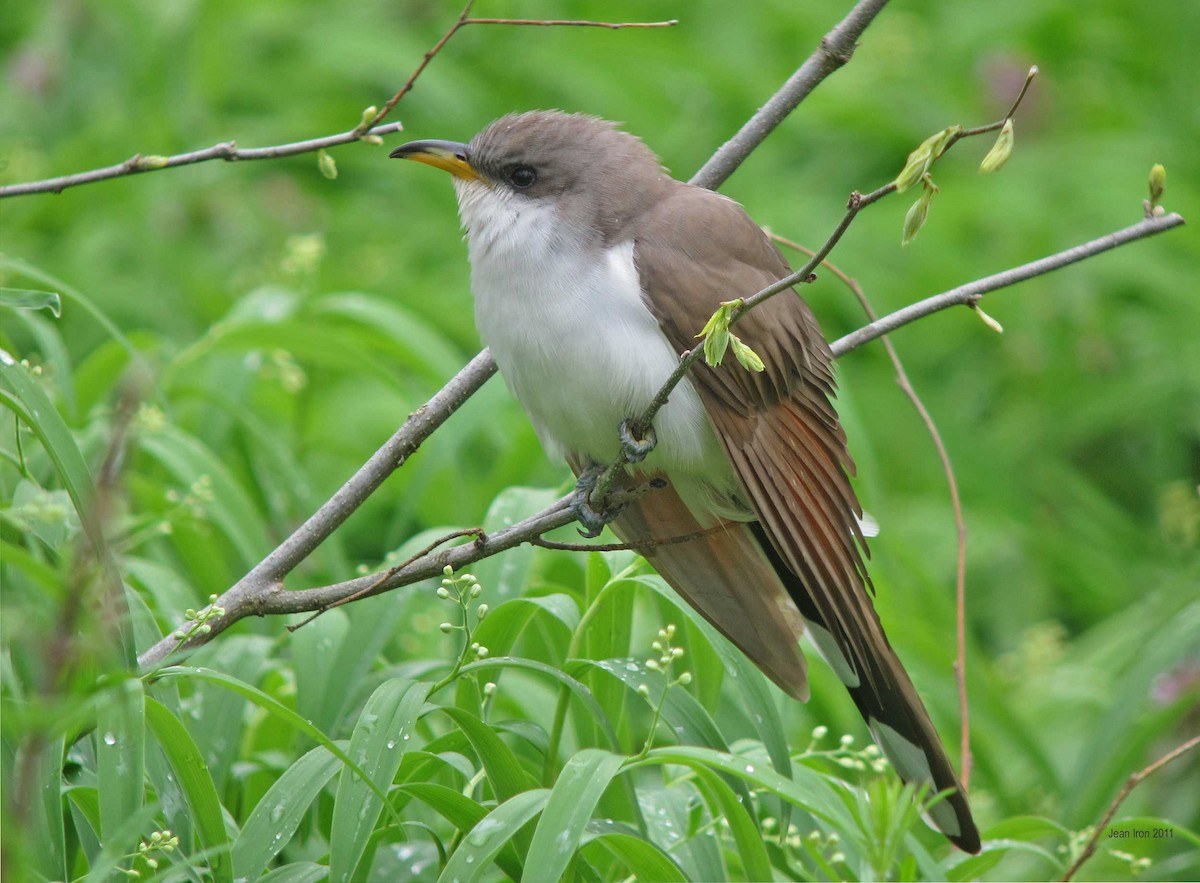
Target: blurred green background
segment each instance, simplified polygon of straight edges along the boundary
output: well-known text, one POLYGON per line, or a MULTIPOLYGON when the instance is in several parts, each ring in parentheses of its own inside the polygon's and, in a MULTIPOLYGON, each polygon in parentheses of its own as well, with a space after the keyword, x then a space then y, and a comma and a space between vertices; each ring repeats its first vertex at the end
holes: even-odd
MULTIPOLYGON (((192 519, 146 551, 194 605, 225 588, 333 490, 476 350, 465 253, 446 176, 385 158, 406 137, 463 139, 508 110, 554 107, 622 120, 685 179, 774 91, 848 8, 848 2, 479 2, 475 15, 681 21, 669 30, 471 27, 456 35, 392 115, 407 131, 380 148, 357 144, 331 150, 340 174, 327 181, 312 154, 263 163, 214 162, 0 202, 1 285, 76 291, 106 314, 155 368, 149 400, 172 428, 200 441, 239 486, 260 520, 250 536, 192 519)), ((1095 821, 1126 775, 1200 729, 1200 301, 1196 231, 1186 227, 989 297, 984 306, 1006 329, 999 337, 964 309, 942 313, 895 333, 894 342, 946 440, 960 483, 968 528, 968 636, 977 813, 986 821, 1042 813, 1076 829, 1095 821)), ((886 184, 920 140, 948 124, 978 125, 1001 117, 1032 63, 1042 70, 1016 120, 1016 154, 999 175, 976 174, 991 139, 960 143, 935 169, 940 192, 924 231, 907 249, 898 244, 908 197, 891 198, 862 215, 833 256, 883 311, 1136 222, 1153 162, 1167 166, 1166 208, 1200 222, 1200 107, 1192 67, 1200 36, 1200 3, 1038 0, 989 3, 894 2, 868 31, 853 62, 825 83, 721 189, 772 231, 816 247, 840 218, 848 192, 886 184)), ((455 4, 431 2, 45 2, 8 4, 0 23, 5 98, 0 104, 0 184, 115 164, 133 154, 172 154, 232 139, 251 148, 345 131, 394 92, 458 13, 455 4)), ((861 497, 883 527, 872 547, 878 608, 949 744, 958 725, 952 672, 955 530, 945 479, 929 438, 877 343, 842 359, 840 407, 859 467, 861 497)), ((430 526, 479 523, 492 500, 510 485, 561 486, 568 472, 542 455, 531 430, 499 381, 488 383, 295 579, 295 586, 345 578, 430 526)), ((61 390, 60 407, 97 459, 128 354, 96 318, 68 295, 53 347, 45 317, 5 313, 4 346, 40 365, 61 390)), ((1200 827, 1200 760, 1194 754, 1138 789, 1126 810, 1200 827)), ((147 523, 178 505, 162 496, 166 464, 142 450, 130 461, 128 519, 147 523)), ((859 727, 849 701, 821 671, 810 708, 787 710, 796 726, 859 727)), ((831 339, 863 323, 854 299, 828 275, 806 293, 831 339)), ((1196 873, 1197 859, 1175 855, 1162 874, 1196 873)), ((0 487, 11 501, 19 476, 0 465, 0 487)), ((1121 875, 1121 864, 1100 858, 1095 874, 1121 875)), ((4 529, 11 534, 24 518, 13 504, 4 529)), ((273 635, 280 623, 240 626, 273 635)))

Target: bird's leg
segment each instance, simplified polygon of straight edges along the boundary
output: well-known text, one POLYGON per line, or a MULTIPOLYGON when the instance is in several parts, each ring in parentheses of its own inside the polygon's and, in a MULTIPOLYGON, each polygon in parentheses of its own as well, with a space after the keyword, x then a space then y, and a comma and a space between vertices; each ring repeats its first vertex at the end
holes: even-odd
POLYGON ((590 497, 600 477, 608 467, 603 464, 591 463, 578 477, 576 487, 571 497, 570 508, 572 513, 582 526, 579 530, 580 535, 586 538, 592 538, 599 536, 605 526, 619 515, 628 504, 612 509, 597 509, 593 504, 590 497))
POLYGON ((652 425, 642 426, 640 421, 635 418, 628 418, 621 422, 619 430, 619 437, 626 460, 630 463, 637 463, 642 461, 655 447, 657 443, 656 433, 652 425))

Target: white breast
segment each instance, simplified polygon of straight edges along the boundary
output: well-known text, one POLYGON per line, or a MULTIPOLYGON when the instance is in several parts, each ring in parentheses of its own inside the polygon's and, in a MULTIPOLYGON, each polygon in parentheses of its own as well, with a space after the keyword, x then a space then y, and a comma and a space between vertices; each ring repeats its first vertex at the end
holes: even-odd
MULTIPOLYGON (((456 181, 463 224, 467 228, 477 325, 511 390, 528 413, 544 446, 553 454, 574 452, 597 462, 611 461, 619 447, 617 432, 621 421, 642 412, 679 361, 644 301, 633 259, 633 241, 602 250, 564 222, 546 201, 526 199, 476 182, 456 181)), ((674 391, 654 422, 659 444, 646 463, 683 479, 687 473, 722 477, 730 470, 694 387, 686 378, 674 391)))

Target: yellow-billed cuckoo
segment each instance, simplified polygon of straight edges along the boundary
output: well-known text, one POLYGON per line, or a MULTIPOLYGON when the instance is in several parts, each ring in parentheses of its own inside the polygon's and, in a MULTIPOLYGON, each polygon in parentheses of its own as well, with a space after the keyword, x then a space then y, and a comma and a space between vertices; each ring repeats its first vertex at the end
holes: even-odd
MULTIPOLYGON (((737 203, 711 191, 672 179, 643 142, 598 118, 554 112, 533 112, 501 117, 468 143, 417 140, 390 153, 451 172, 468 243, 477 327, 547 450, 565 457, 577 474, 613 460, 623 443, 634 459, 646 452, 628 432, 627 421, 642 413, 721 302, 752 294, 790 273, 785 259, 737 203)), ((735 332, 762 357, 766 370, 755 374, 738 364, 699 365, 676 388, 653 422, 657 443, 629 477, 665 476, 670 486, 644 496, 617 515, 611 526, 627 543, 678 537, 721 525, 696 540, 653 547, 646 554, 664 579, 792 697, 808 699, 806 668, 799 642, 805 629, 849 691, 875 738, 904 780, 952 792, 929 810, 934 822, 958 847, 976 853, 981 846, 965 795, 913 684, 888 642, 869 597, 860 507, 847 475, 854 469, 831 398, 835 391, 831 352, 808 305, 795 293, 785 293, 758 306, 739 322, 735 332)), ((584 524, 599 525, 581 505, 584 524)))

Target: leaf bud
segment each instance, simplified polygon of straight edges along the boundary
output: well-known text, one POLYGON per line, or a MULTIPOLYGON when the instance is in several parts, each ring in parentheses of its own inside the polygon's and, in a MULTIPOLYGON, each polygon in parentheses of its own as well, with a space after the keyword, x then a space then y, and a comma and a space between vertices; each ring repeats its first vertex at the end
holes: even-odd
POLYGON ((989 174, 998 170, 1007 162, 1013 152, 1014 144, 1014 131, 1013 120, 1009 118, 1005 122, 996 141, 981 163, 979 171, 983 174, 989 174))

